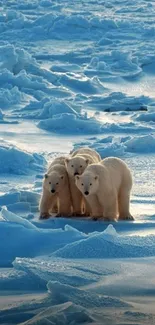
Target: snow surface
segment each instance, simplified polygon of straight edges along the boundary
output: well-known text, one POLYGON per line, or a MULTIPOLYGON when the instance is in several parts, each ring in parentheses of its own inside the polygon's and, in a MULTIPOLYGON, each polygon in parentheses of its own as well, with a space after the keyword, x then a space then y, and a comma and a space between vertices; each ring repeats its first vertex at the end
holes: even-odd
POLYGON ((96 0, 77 0, 73 1, 47 0, 0 0, 0 25, 0 239, 0 325, 23 324, 44 325, 103 324, 110 325, 129 324, 142 325, 155 324, 155 185, 155 59, 155 3, 150 0, 96 0), (88 146, 98 151, 102 157, 113 156, 119 157, 127 162, 132 171, 134 182, 131 199, 131 212, 136 221, 110 223, 79 218, 51 218, 47 220, 39 220, 38 206, 42 188, 42 178, 47 166, 53 158, 62 155, 68 155, 70 151, 83 146, 88 146))

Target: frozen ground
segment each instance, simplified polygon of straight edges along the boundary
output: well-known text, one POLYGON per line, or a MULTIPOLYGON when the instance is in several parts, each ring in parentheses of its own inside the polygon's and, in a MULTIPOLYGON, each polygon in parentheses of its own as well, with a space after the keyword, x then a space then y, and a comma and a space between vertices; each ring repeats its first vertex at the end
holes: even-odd
POLYGON ((95 1, 23 0, 0 0, 0 164, 0 324, 5 325, 21 324, 58 325, 88 324, 123 325, 136 325, 155 324, 155 185, 155 93, 155 48, 154 44, 155 28, 155 1, 139 0, 134 1, 128 0, 95 1), (38 204, 41 192, 42 178, 48 163, 57 155, 68 154, 70 150, 79 146, 89 146, 98 150, 102 157, 117 156, 125 160, 133 171, 134 183, 131 200, 131 211, 135 218, 135 222, 119 222, 111 224, 80 219, 51 218, 45 221, 38 220, 38 204))

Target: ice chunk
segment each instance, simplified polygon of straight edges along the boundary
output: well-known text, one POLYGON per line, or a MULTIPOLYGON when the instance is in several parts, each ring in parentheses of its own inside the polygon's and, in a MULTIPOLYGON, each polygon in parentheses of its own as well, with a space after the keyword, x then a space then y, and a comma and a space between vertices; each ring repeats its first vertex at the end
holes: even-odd
POLYGON ((11 222, 18 223, 29 229, 36 229, 34 230, 39 231, 39 229, 29 221, 20 217, 13 213, 9 211, 5 208, 2 208, 1 212, 0 212, 3 219, 7 221, 7 222, 11 222))
POLYGON ((143 113, 136 115, 134 119, 138 121, 151 122, 155 122, 155 112, 145 112, 145 114, 143 113))
MULTIPOLYGON (((25 49, 15 48, 13 45, 7 44, 8 45, 0 46, 0 59, 1 65, 0 63, 1 69, 7 68, 9 71, 14 73, 15 74, 19 73, 20 71, 24 69, 26 70, 32 64, 36 65, 34 66, 39 66, 34 58, 32 58, 31 54, 24 50, 25 49)), ((11 15, 16 15, 20 14, 22 18, 22 14, 16 11, 10 11, 9 13, 8 11, 7 19, 11 19, 11 15)))
POLYGON ((94 262, 83 259, 84 260, 70 260, 54 258, 53 256, 43 256, 40 258, 31 259, 29 258, 16 258, 13 264, 14 268, 21 271, 21 270, 31 276, 38 285, 43 282, 46 283, 49 281, 58 281, 64 284, 68 284, 77 287, 87 285, 98 282, 104 276, 112 274, 116 274, 117 272, 116 268, 112 272, 107 265, 99 265, 96 261, 94 262))
POLYGON ((155 235, 149 235, 144 238, 139 236, 126 236, 116 235, 112 227, 110 230, 110 234, 106 232, 97 233, 93 233, 86 238, 74 243, 69 244, 64 247, 53 253, 53 256, 57 257, 66 258, 113 258, 136 257, 153 256, 155 253, 155 235))
POLYGON ((155 136, 150 134, 148 135, 140 136, 136 136, 125 142, 124 144, 126 148, 126 151, 140 153, 144 154, 145 153, 155 153, 155 136))
POLYGON ((104 230, 104 234, 106 234, 112 236, 117 236, 117 233, 113 225, 109 224, 107 228, 104 230))
POLYGON ((30 276, 26 272, 14 269, 15 268, 1 268, 0 273, 0 286, 1 290, 8 290, 9 292, 12 291, 16 292, 18 287, 21 290, 27 291, 34 290, 42 290, 42 289, 46 290, 46 283, 39 281, 38 282, 36 277, 36 282, 34 277, 30 276))
POLYGON ((0 91, 0 102, 3 109, 12 108, 13 105, 16 105, 21 103, 27 100, 27 97, 23 92, 19 91, 18 87, 15 86, 10 89, 5 89, 1 88, 0 91))
POLYGON ((129 305, 120 300, 115 298, 108 297, 94 293, 81 289, 73 287, 69 285, 65 285, 55 281, 56 282, 49 281, 47 285, 48 290, 51 296, 51 301, 54 305, 61 304, 66 302, 71 301, 77 305, 80 305, 85 308, 110 307, 122 307, 127 306, 129 305))
POLYGON ((20 257, 32 257, 46 255, 51 254, 55 251, 62 247, 64 247, 69 243, 74 242, 86 237, 86 235, 80 232, 69 229, 65 230, 59 229, 42 229, 36 226, 29 220, 20 217, 2 208, 1 215, 3 219, 0 223, 0 235, 1 239, 0 246, 0 266, 9 266, 17 256, 20 257))
POLYGON ((0 205, 3 205, 12 204, 16 203, 20 201, 20 192, 12 192, 8 193, 4 193, 6 194, 0 196, 0 205))
POLYGON ((46 102, 43 107, 43 109, 39 116, 40 119, 50 118, 57 114, 67 113, 72 114, 78 115, 78 114, 73 108, 63 101, 57 100, 58 101, 53 100, 53 101, 46 102))
POLYGON ((87 134, 102 133, 103 131, 102 127, 102 123, 98 121, 94 118, 89 118, 86 116, 79 115, 77 116, 73 114, 68 113, 64 113, 62 114, 58 114, 46 120, 41 120, 38 124, 39 127, 44 129, 55 133, 66 134, 87 134))
POLYGON ((8 142, 0 141, 0 172, 2 173, 17 174, 26 174, 29 172, 31 175, 34 170, 43 171, 43 167, 45 164, 45 159, 41 155, 33 153, 33 154, 27 152, 23 150, 17 148, 17 147, 10 144, 8 142))

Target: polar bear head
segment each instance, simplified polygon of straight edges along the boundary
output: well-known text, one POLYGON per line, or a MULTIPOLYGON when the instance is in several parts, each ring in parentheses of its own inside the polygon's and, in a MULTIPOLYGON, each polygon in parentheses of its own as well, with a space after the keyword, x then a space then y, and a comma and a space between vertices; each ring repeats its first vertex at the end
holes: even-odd
POLYGON ((44 181, 43 185, 45 189, 46 189, 53 195, 60 192, 65 183, 65 175, 63 174, 61 174, 57 171, 52 171, 52 172, 45 174, 44 181))
POLYGON ((86 172, 81 175, 76 175, 75 178, 75 183, 78 188, 82 193, 85 196, 91 195, 96 193, 99 187, 99 179, 98 175, 93 174, 95 173, 90 172, 86 172))
POLYGON ((69 175, 72 176, 81 175, 84 171, 88 165, 89 163, 89 159, 85 158, 81 156, 77 156, 70 158, 66 158, 65 161, 66 168, 69 175))

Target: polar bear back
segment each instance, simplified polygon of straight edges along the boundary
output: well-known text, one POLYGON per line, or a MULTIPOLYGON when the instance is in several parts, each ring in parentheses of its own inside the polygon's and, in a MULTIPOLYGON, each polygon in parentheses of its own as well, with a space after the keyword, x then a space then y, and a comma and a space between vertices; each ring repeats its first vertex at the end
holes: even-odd
POLYGON ((66 169, 64 165, 57 163, 58 164, 54 164, 53 167, 52 165, 48 171, 49 176, 52 172, 56 172, 65 176, 67 176, 68 175, 66 169))
POLYGON ((105 167, 106 167, 109 173, 111 179, 115 184, 116 188, 118 188, 121 186, 129 186, 129 189, 132 185, 132 177, 131 172, 129 168, 126 163, 122 160, 118 158, 114 157, 110 157, 103 159, 100 163, 105 167))
POLYGON ((83 147, 84 148, 80 148, 75 151, 74 151, 70 153, 71 157, 74 157, 78 155, 79 157, 79 155, 84 156, 84 154, 86 158, 86 156, 89 157, 91 156, 93 160, 94 163, 99 163, 97 162, 101 161, 101 155, 100 157, 99 153, 92 149, 91 148, 83 147))
POLYGON ((82 163, 81 159, 80 159, 81 157, 83 161, 84 158, 84 160, 89 162, 88 164, 98 163, 100 161, 98 160, 97 159, 97 158, 87 153, 79 154, 78 152, 78 154, 73 157, 73 158, 77 158, 78 159, 74 160, 74 162, 76 161, 80 163, 82 163))
POLYGON ((118 158, 113 157, 109 157, 102 160, 97 164, 92 164, 87 167, 84 173, 84 174, 88 173, 92 173, 95 177, 95 175, 99 176, 99 179, 100 183, 108 189, 113 188, 117 191, 119 191, 120 187, 131 188, 132 186, 132 176, 130 170, 125 162, 118 158))
POLYGON ((56 157, 50 164, 48 167, 48 168, 47 172, 50 173, 50 172, 53 168, 55 165, 60 165, 65 167, 65 158, 67 157, 63 156, 59 156, 61 157, 56 157))

